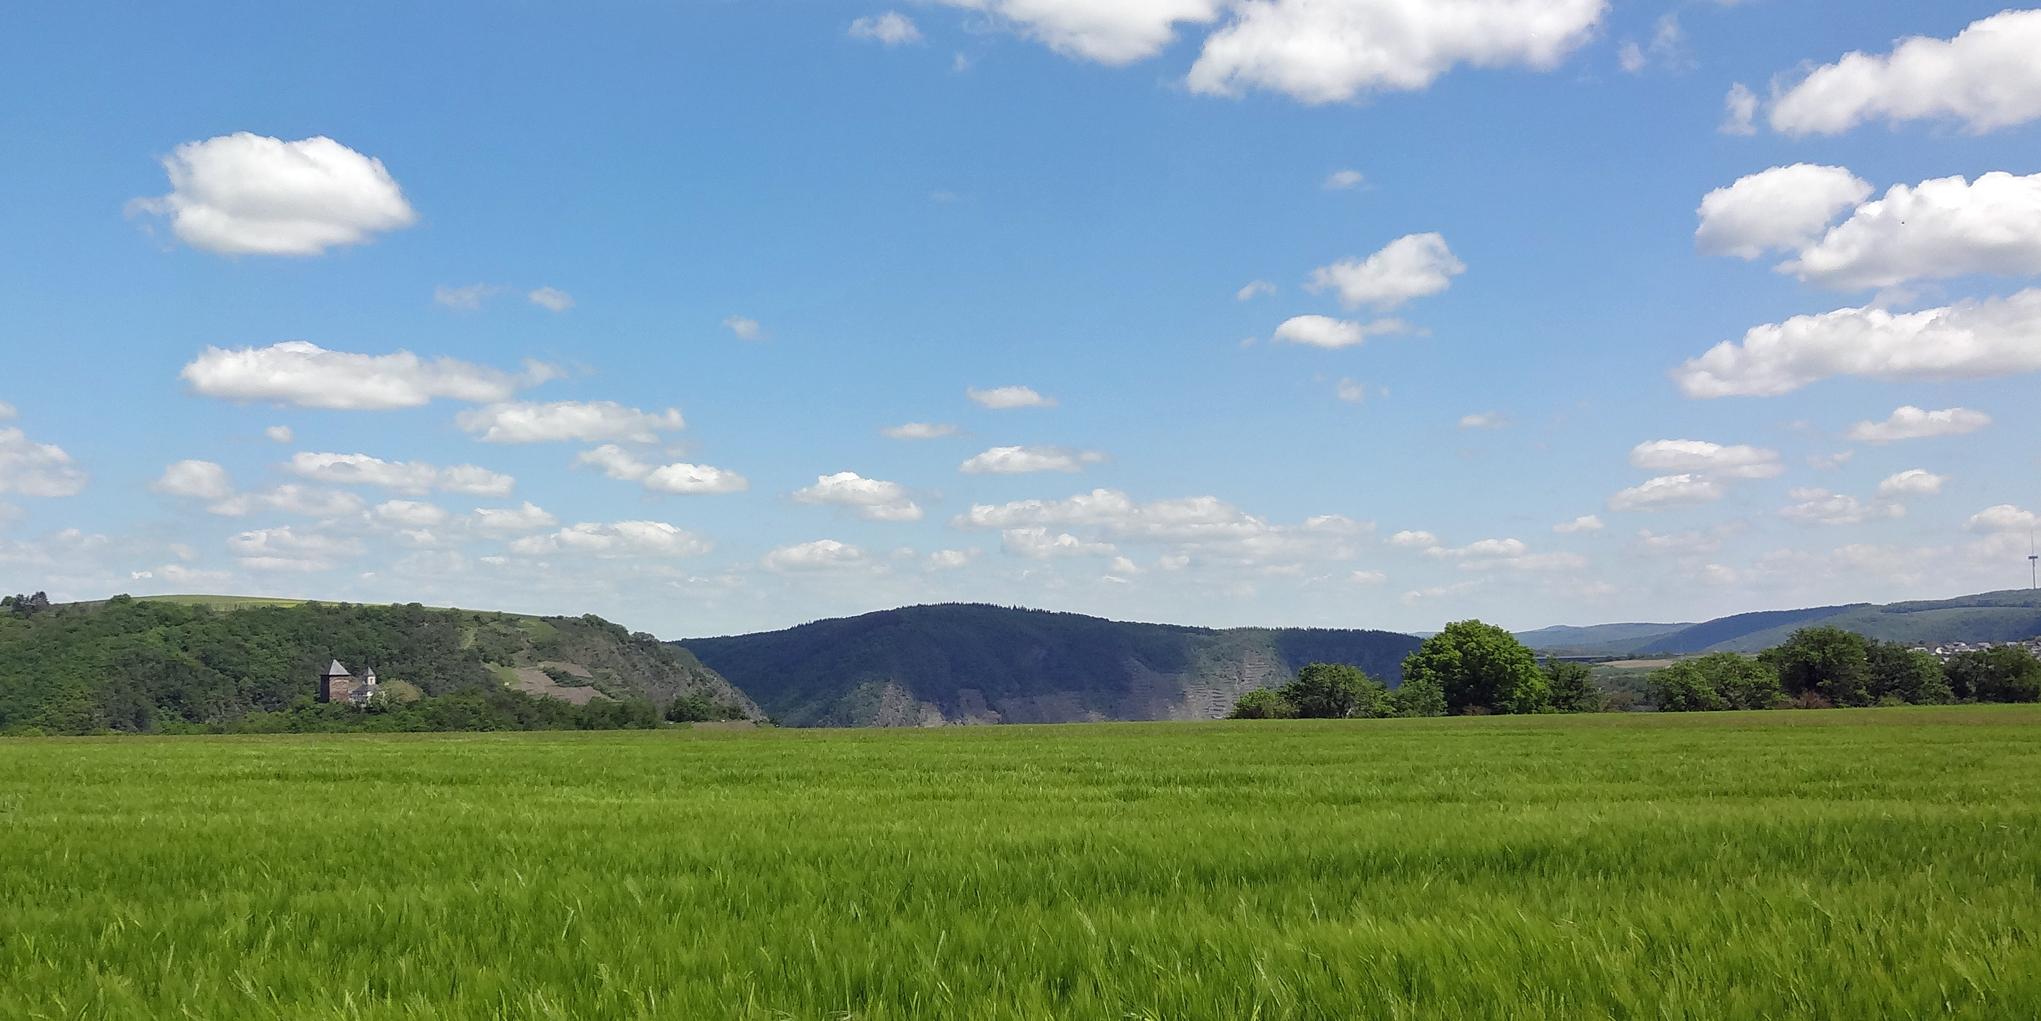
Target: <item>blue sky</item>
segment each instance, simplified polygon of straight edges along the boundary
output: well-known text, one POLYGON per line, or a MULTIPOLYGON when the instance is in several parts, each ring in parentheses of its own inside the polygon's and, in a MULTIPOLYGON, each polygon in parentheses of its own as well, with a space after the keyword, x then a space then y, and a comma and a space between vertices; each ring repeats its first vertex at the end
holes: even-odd
POLYGON ((223 591, 602 614, 669 637, 746 630, 912 602, 981 600, 1175 622, 1419 628, 1474 615, 1516 626, 1707 615, 1822 602, 1935 597, 2022 584, 2035 490, 2041 295, 2041 15, 1991 4, 1862 2, 1841 20, 1808 3, 1453 0, 1417 10, 1385 0, 952 0, 894 6, 768 2, 150 7, 67 5, 17 13, 1 42, 0 219, 0 587, 85 599, 117 592, 223 591), (1041 406, 989 408, 971 396, 1017 386, 1041 406), (925 440, 883 434, 910 421, 951 427, 925 440))

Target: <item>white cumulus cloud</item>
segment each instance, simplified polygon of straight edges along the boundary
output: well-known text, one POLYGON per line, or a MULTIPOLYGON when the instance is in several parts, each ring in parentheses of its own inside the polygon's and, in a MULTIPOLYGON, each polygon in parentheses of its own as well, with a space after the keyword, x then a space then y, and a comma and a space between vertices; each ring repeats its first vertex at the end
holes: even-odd
POLYGON ((832 539, 822 539, 781 547, 769 551, 762 559, 763 566, 772 571, 784 572, 837 569, 860 566, 867 562, 867 555, 859 547, 832 539))
POLYGON ((641 479, 646 489, 656 492, 689 495, 700 494, 724 494, 746 491, 749 487, 748 479, 738 473, 717 467, 680 462, 654 468, 641 479))
POLYGON ((1086 465, 1104 461, 1104 454, 1092 451, 1079 451, 1056 447, 1026 446, 1001 446, 988 449, 960 464, 960 471, 975 474, 1017 474, 1052 471, 1061 472, 1079 472, 1086 465))
POLYGON ((1599 516, 1590 514, 1578 517, 1570 521, 1561 523, 1553 526, 1553 532, 1563 534, 1573 534, 1597 532, 1605 527, 1603 522, 1599 516))
POLYGON ((407 351, 378 355, 330 351, 306 341, 287 341, 266 347, 229 349, 209 347, 181 370, 180 377, 199 395, 238 401, 255 401, 334 410, 382 410, 422 406, 437 398, 484 404, 506 400, 518 390, 556 377, 557 369, 530 361, 519 375, 450 358, 426 359, 407 351))
POLYGON ((2041 174, 2023 176, 1991 171, 1972 182, 1958 176, 1892 186, 1881 199, 1860 205, 1849 218, 1777 268, 1808 283, 1841 290, 1891 287, 1912 281, 1978 274, 2021 276, 2041 274, 2041 174))
POLYGON ((941 423, 909 422, 899 425, 882 428, 881 432, 885 437, 898 440, 931 440, 957 435, 960 431, 956 425, 941 423))
POLYGON ((485 496, 506 496, 515 487, 513 477, 473 465, 458 465, 445 468, 422 462, 389 461, 360 453, 298 452, 284 467, 302 477, 333 484, 374 486, 407 493, 422 493, 435 490, 485 496))
POLYGON ((1155 55, 1173 40, 1177 23, 1210 23, 1218 18, 1222 0, 991 0, 936 0, 941 4, 989 14, 1022 34, 1039 41, 1063 54, 1110 65, 1126 64, 1155 55))
POLYGON ((722 325, 742 341, 755 341, 764 338, 763 328, 758 320, 738 315, 731 315, 722 320, 722 325))
POLYGON ((291 141, 244 132, 178 145, 163 162, 172 190, 161 197, 134 200, 129 207, 135 211, 168 217, 172 232, 187 245, 223 254, 317 255, 332 247, 364 243, 376 234, 410 226, 417 216, 382 163, 324 136, 291 141))
POLYGON ((1056 533, 1043 526, 1004 529, 1001 534, 1002 549, 1007 553, 1029 559, 1046 559, 1083 556, 1115 556, 1118 550, 1109 543, 1086 541, 1068 533, 1056 533))
POLYGON ((668 523, 643 519, 610 523, 580 523, 546 534, 522 537, 510 543, 509 550, 520 555, 537 556, 559 554, 582 555, 605 559, 648 557, 678 558, 702 555, 710 551, 711 545, 701 537, 668 523))
POLYGON ((1826 525, 1854 525, 1877 519, 1904 516, 1905 508, 1895 503, 1863 502, 1851 496, 1817 488, 1797 488, 1789 491, 1789 498, 1795 502, 1779 510, 1780 516, 1800 523, 1826 525))
POLYGON ((1989 533, 2013 533, 2032 532, 2041 526, 2041 515, 2007 504, 2001 504, 1983 510, 1968 519, 1966 526, 1971 531, 1989 533))
POLYGON ((1239 0, 1231 20, 1208 38, 1186 81, 1194 92, 1230 95, 1257 88, 1281 92, 1307 103, 1343 102, 1369 92, 1422 90, 1455 66, 1549 70, 1592 37, 1606 5, 1604 0, 1263 0, 1239 0))
POLYGON ((1452 278, 1465 272, 1466 266, 1455 257, 1441 234, 1434 232, 1401 236, 1364 259, 1348 259, 1315 269, 1307 285, 1312 292, 1332 289, 1344 305, 1350 308, 1368 306, 1383 310, 1393 309, 1411 300, 1443 292, 1450 287, 1452 278))
POLYGON ((1899 381, 1984 378, 2041 371, 2041 289, 2028 289, 2008 297, 1965 302, 1903 314, 1874 307, 1847 308, 1754 327, 1739 342, 1725 341, 1677 369, 1673 375, 1683 392, 1692 397, 1771 396, 1788 393, 1829 377, 1852 376, 1899 381))
POLYGON ((61 446, 32 441, 19 427, 0 428, 0 492, 35 497, 61 497, 74 495, 86 488, 87 474, 61 446))
POLYGON ((506 536, 524 534, 557 525, 557 519, 550 513, 526 500, 520 507, 504 508, 476 508, 470 516, 469 523, 476 531, 486 535, 506 536))
POLYGON ((1949 40, 1918 36, 1900 40, 1888 54, 1849 53, 1835 63, 1819 66, 1773 98, 1769 118, 1773 129, 1788 134, 1837 134, 1869 121, 1943 120, 1960 122, 1971 131, 1981 133, 2041 118, 2041 35, 2041 11, 2007 11, 1979 20, 1949 40))
POLYGON ((1313 314, 1290 317, 1278 326, 1271 340, 1278 343, 1291 343, 1329 349, 1336 349, 1360 345, 1371 337, 1407 332, 1408 327, 1397 319, 1384 319, 1366 323, 1313 314))
POLYGON ((923 511, 910 497, 906 488, 898 483, 863 477, 854 472, 845 471, 817 477, 815 484, 795 491, 793 498, 799 502, 846 507, 871 521, 914 521, 922 519, 923 511))
POLYGON ((1649 441, 1635 446, 1630 455, 1631 465, 1642 469, 1667 473, 1695 473, 1721 478, 1743 478, 1754 479, 1773 478, 1783 474, 1784 468, 1778 451, 1745 445, 1724 445, 1706 441, 1679 439, 1649 441))
POLYGON ((1885 443, 1913 439, 1967 434, 1984 428, 1992 422, 1991 417, 1983 412, 1962 408, 1926 410, 1913 406, 1904 406, 1895 410, 1886 420, 1878 422, 1866 421, 1857 423, 1849 432, 1849 438, 1860 442, 1885 443))
POLYGON ((503 402, 461 412, 455 419, 459 427, 485 442, 506 443, 622 441, 644 443, 657 442, 661 433, 681 430, 686 426, 682 414, 674 408, 650 412, 608 401, 583 402, 565 401, 547 403, 503 402))
POLYGON ((1902 471, 1889 476, 1880 482, 1877 488, 1878 495, 1890 497, 1917 495, 1931 495, 1939 493, 1946 482, 1946 477, 1922 469, 1916 468, 1902 471))
POLYGON ((1869 197, 1873 187, 1843 167, 1802 163, 1772 168, 1747 176, 1705 195, 1699 207, 1696 243, 1703 252, 1755 259, 1768 251, 1796 249, 1819 239, 1838 215, 1869 197))
POLYGON ((1028 386, 1011 385, 985 389, 967 388, 966 394, 969 399, 983 408, 998 410, 1045 407, 1053 407, 1058 403, 1054 398, 1045 396, 1028 386))
POLYGON ((1327 176, 1322 185, 1325 190, 1348 190, 1360 186, 1365 180, 1363 173, 1350 168, 1333 171, 1327 176))
POLYGON ((1723 492, 1719 482, 1690 472, 1652 478, 1636 486, 1619 491, 1609 499, 1610 509, 1616 511, 1653 510, 1712 502, 1721 499, 1723 492))

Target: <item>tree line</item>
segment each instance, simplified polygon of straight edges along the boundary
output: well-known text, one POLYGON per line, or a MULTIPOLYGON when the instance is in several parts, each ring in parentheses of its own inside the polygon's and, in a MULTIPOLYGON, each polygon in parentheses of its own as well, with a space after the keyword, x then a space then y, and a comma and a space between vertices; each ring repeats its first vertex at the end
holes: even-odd
MULTIPOLYGON (((1945 663, 1930 653, 1831 627, 1808 627, 1755 657, 1725 651, 1679 661, 1650 674, 1646 695, 1659 711, 1688 711, 2041 701, 2041 660, 2019 645, 1960 653, 1945 663)), ((1247 692, 1228 715, 1237 719, 1413 717, 1422 716, 1600 712, 1613 707, 1586 664, 1552 658, 1544 662, 1506 630, 1474 619, 1450 624, 1403 660, 1403 682, 1394 688, 1348 664, 1312 663, 1281 687, 1247 692)))

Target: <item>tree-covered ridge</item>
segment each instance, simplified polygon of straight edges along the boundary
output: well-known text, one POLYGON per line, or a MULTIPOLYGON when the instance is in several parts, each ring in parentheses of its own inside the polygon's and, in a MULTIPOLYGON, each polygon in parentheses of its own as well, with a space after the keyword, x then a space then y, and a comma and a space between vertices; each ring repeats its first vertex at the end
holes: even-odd
POLYGON ((278 729, 349 729, 361 723, 340 707, 314 709, 318 677, 332 659, 355 671, 374 668, 395 703, 378 711, 401 717, 381 722, 395 729, 460 729, 600 725, 624 703, 644 702, 655 719, 684 699, 688 715, 744 716, 756 709, 716 673, 656 640, 594 617, 528 617, 407 605, 300 604, 259 606, 224 612, 202 605, 118 597, 101 603, 44 607, 33 612, 0 614, 0 732, 76 733, 233 727, 254 714, 298 713, 298 724, 278 729), (573 663, 602 695, 582 708, 505 690, 520 673, 554 662, 573 663), (436 699, 466 697, 441 707, 436 699))
POLYGON ((1393 680, 1416 638, 1390 632, 1319 629, 1216 629, 1113 621, 1076 614, 976 604, 945 604, 901 608, 751 635, 691 640, 679 643, 752 696, 778 722, 795 725, 911 725, 950 722, 1052 722, 1220 717, 1241 693, 1279 683, 1314 661, 1345 663, 1393 680))

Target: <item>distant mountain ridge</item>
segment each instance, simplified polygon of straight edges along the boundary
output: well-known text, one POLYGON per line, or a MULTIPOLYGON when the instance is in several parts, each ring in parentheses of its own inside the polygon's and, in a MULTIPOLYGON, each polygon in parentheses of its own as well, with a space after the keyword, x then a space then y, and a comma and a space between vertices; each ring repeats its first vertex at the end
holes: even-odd
POLYGON ((1402 659, 1420 645, 1414 636, 1384 631, 1262 628, 1217 629, 1113 621, 1076 614, 975 604, 942 604, 900 608, 755 634, 686 640, 677 643, 748 694, 778 723, 797 726, 920 726, 965 723, 1204 719, 1222 717, 1242 693, 1286 681, 1305 662, 1349 662, 1393 684, 1399 679, 1402 659))
POLYGON ((2017 641, 2041 635, 2041 593, 2034 590, 2006 590, 1940 600, 1908 601, 1881 605, 1861 603, 1737 614, 1690 625, 1656 625, 1628 624, 1550 628, 1520 633, 1519 638, 1538 651, 1556 655, 1660 657, 1727 651, 1755 652, 1778 645, 1799 628, 1816 625, 1836 627, 1873 638, 1904 643, 1981 642, 2017 641), (1640 629, 1627 635, 1623 629, 1640 629))

